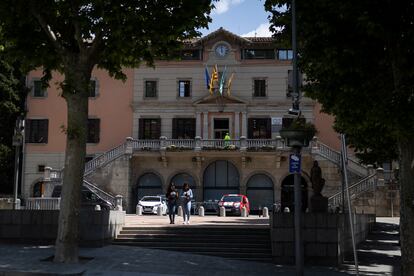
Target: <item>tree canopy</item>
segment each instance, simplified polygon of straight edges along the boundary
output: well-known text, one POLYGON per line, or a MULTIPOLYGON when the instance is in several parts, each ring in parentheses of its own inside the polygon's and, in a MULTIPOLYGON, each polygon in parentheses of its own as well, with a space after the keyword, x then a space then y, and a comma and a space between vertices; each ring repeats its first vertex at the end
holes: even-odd
POLYGON ((0 121, 2 122, 0 125, 0 193, 11 194, 13 190, 14 176, 13 170, 14 158, 14 152, 12 144, 12 137, 14 133, 14 128, 16 120, 18 116, 24 114, 24 108, 23 104, 25 99, 26 91, 24 87, 24 82, 21 81, 22 75, 18 69, 17 63, 13 65, 12 61, 6 58, 7 53, 3 43, 0 42, 0 121))
MULTIPOLYGON (((352 145, 361 153, 365 161, 375 161, 379 163, 399 157, 401 197, 401 232, 403 275, 410 275, 414 269, 414 204, 414 48, 414 0, 382 0, 373 2, 368 0, 341 1, 337 0, 316 0, 314 1, 297 1, 297 28, 299 63, 300 68, 306 75, 308 82, 304 88, 306 95, 318 100, 322 105, 324 111, 335 116, 335 126, 338 131, 345 133, 352 145)), ((273 14, 271 18, 272 28, 277 38, 286 41, 290 40, 290 1, 280 0, 267 0, 264 7, 273 14)))
POLYGON ((107 70, 110 75, 118 79, 126 79, 121 69, 125 67, 138 67, 142 62, 152 66, 154 59, 164 56, 178 48, 183 40, 200 34, 198 30, 206 26, 210 20, 209 14, 212 7, 212 0, 134 0, 112 1, 95 0, 91 1, 79 0, 28 0, 0 0, 0 21, 6 41, 10 46, 10 55, 21 58, 22 66, 25 70, 41 67, 44 71, 44 80, 50 80, 52 71, 56 70, 65 75, 64 81, 60 85, 62 97, 66 100, 68 112, 67 116, 65 166, 59 217, 59 227, 54 261, 59 262, 78 262, 78 221, 80 209, 80 191, 83 181, 88 111, 88 99, 92 70, 97 67, 107 70))
MULTIPOLYGON (((397 140, 399 136, 414 132, 414 113, 414 102, 411 98, 413 86, 407 80, 413 77, 413 68, 409 61, 413 59, 412 42, 413 38, 412 15, 413 5, 408 1, 380 1, 374 5, 369 1, 330 1, 319 0, 306 3, 298 0, 297 15, 299 55, 299 68, 306 74, 308 83, 304 88, 306 95, 319 101, 323 107, 323 111, 335 116, 335 129, 346 134, 350 143, 360 154, 363 161, 370 163, 389 161, 397 158, 397 140), (395 82, 396 66, 392 56, 400 57, 399 62, 405 71, 399 75, 404 81, 404 89, 396 91, 395 82)), ((273 12, 272 27, 276 37, 283 41, 290 41, 290 1, 274 1, 268 0, 266 4, 267 9, 273 12)))

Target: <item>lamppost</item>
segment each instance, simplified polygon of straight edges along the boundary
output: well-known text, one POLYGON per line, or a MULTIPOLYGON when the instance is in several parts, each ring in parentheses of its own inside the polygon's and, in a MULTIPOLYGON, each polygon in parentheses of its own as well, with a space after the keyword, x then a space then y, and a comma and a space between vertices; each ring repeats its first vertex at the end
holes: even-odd
POLYGON ((284 116, 284 121, 280 134, 285 140, 288 146, 292 147, 293 152, 290 156, 289 165, 289 172, 294 174, 294 215, 295 237, 295 253, 296 275, 303 275, 304 271, 303 243, 302 228, 302 202, 301 171, 301 148, 309 145, 309 142, 315 133, 314 129, 307 129, 305 118, 301 115, 300 106, 300 94, 298 80, 297 55, 296 21, 296 1, 292 0, 291 13, 292 11, 292 47, 293 57, 292 61, 293 71, 293 83, 292 104, 292 108, 289 109, 289 115, 284 116))
POLYGON ((15 146, 15 152, 14 173, 14 192, 13 209, 16 209, 15 210, 20 208, 20 203, 17 197, 18 197, 18 186, 19 178, 20 156, 20 151, 23 144, 24 122, 24 120, 20 115, 16 120, 15 128, 13 138, 13 146, 15 146))

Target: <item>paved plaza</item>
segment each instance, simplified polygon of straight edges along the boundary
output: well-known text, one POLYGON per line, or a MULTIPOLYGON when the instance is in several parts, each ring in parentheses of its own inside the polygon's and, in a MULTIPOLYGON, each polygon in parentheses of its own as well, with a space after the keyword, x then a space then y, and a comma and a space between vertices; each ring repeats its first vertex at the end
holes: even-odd
MULTIPOLYGON (((179 252, 150 249, 145 248, 109 245, 101 248, 80 248, 80 256, 90 257, 94 259, 73 265, 61 264, 55 264, 49 261, 41 261, 53 255, 54 251, 53 246, 15 245, 0 243, 0 275, 152 275, 288 275, 295 275, 295 267, 287 266, 278 266, 273 264, 247 261, 238 261, 216 257, 197 255, 179 252)), ((360 267, 361 275, 398 275, 398 268, 400 252, 397 245, 398 241, 397 231, 399 219, 385 218, 378 218, 381 228, 372 234, 366 242, 361 245, 359 253, 361 263, 360 267)), ((245 227, 255 224, 266 228, 267 219, 251 216, 247 218, 233 217, 220 218, 215 216, 208 216, 203 218, 194 216, 191 220, 191 224, 184 227, 192 227, 214 225, 245 227)), ((169 225, 168 217, 146 216, 127 216, 127 226, 152 226, 156 227, 165 226, 170 227, 183 226, 179 216, 175 225, 169 225)), ((305 275, 354 275, 352 265, 346 263, 342 268, 322 267, 306 267, 305 275)))

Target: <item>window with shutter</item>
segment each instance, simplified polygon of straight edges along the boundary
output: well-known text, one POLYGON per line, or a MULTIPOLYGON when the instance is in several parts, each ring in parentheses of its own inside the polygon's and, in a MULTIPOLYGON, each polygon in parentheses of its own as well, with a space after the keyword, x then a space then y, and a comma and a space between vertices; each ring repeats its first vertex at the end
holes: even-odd
POLYGON ((25 139, 26 143, 48 143, 48 119, 27 119, 26 122, 26 132, 25 139))
POLYGON ((99 143, 100 139, 100 119, 95 119, 95 118, 93 119, 88 119, 88 128, 87 139, 87 143, 99 143))

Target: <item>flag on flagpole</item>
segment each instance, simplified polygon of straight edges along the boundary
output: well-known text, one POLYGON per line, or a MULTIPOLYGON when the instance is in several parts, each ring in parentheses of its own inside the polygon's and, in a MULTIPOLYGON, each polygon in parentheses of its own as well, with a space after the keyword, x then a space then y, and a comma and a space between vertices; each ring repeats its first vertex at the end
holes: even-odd
POLYGON ((223 89, 225 81, 225 77, 227 68, 226 66, 222 74, 219 86, 219 89, 220 95, 223 95, 223 89))
POLYGON ((205 68, 205 74, 206 88, 209 89, 210 89, 210 76, 207 66, 205 68))
POLYGON ((227 95, 230 96, 231 94, 231 86, 234 75, 234 73, 232 73, 228 81, 227 88, 227 95))
POLYGON ((210 94, 212 95, 214 91, 214 83, 218 81, 218 71, 217 66, 216 64, 213 68, 213 69, 210 81, 210 86, 209 91, 210 89, 210 94))

